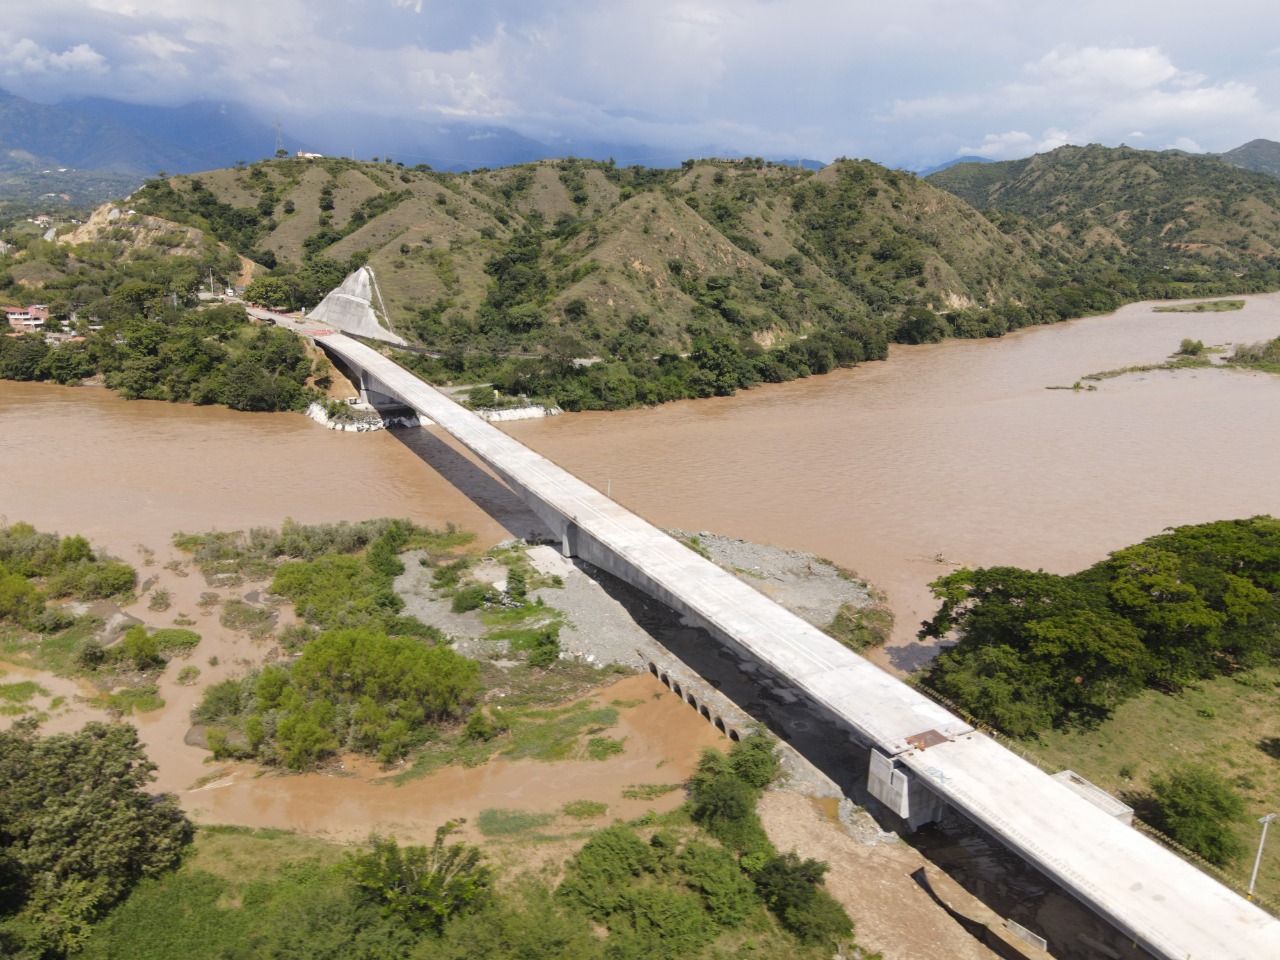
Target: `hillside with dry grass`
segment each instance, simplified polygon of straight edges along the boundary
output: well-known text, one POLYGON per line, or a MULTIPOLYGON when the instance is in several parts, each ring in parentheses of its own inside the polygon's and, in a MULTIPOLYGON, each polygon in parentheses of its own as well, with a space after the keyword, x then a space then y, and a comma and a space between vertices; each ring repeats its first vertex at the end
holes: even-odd
POLYGON ((421 371, 434 379, 486 380, 571 403, 608 406, 725 392, 758 380, 788 379, 883 355, 886 343, 997 336, 1019 327, 1109 310, 1131 299, 1254 291, 1280 285, 1280 183, 1209 159, 1075 147, 1015 164, 960 165, 926 180, 867 161, 841 160, 817 172, 754 160, 686 162, 679 170, 662 170, 569 159, 461 174, 329 158, 283 158, 196 175, 151 180, 130 200, 139 212, 197 227, 268 270, 272 305, 309 308, 349 270, 366 263, 375 270, 390 322, 399 333, 448 360, 421 371), (623 365, 589 375, 629 381, 619 398, 601 401, 602 383, 591 400, 558 390, 573 358, 623 365), (633 386, 669 376, 683 386, 651 393, 633 386), (513 369, 518 357, 535 358, 540 365, 513 369), (701 372, 674 368, 691 356, 701 372))
POLYGON ((1157 152, 1092 145, 1085 147, 1069 146, 1022 160, 982 164, 961 164, 928 176, 928 182, 948 190, 978 209, 1023 217, 1064 244, 1167 273, 1191 283, 1233 270, 1241 274, 1274 268, 1280 245, 1280 180, 1271 175, 1237 166, 1225 158, 1172 151, 1157 152))

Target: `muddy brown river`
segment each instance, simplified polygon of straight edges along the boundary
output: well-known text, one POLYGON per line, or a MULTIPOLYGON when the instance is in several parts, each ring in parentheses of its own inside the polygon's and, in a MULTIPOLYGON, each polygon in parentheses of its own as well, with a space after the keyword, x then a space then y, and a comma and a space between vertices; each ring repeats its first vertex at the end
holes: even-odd
MULTIPOLYGON (((1047 390, 1101 370, 1162 361, 1188 336, 1212 344, 1253 342, 1280 335, 1280 295, 1261 295, 1236 312, 1155 314, 1152 304, 1133 304, 1111 315, 1029 330, 995 340, 894 348, 887 362, 722 398, 607 414, 580 414, 507 425, 511 433, 660 526, 707 530, 812 551, 853 569, 886 592, 898 620, 885 665, 906 670, 928 652, 910 638, 933 608, 926 584, 957 564, 1014 564, 1066 573, 1171 525, 1280 511, 1280 376, 1212 370, 1137 374, 1101 381, 1096 391, 1047 390)), ((79 531, 120 551, 138 542, 162 546, 173 531, 398 515, 429 523, 456 522, 488 542, 528 531, 531 520, 510 494, 446 443, 423 431, 353 435, 326 431, 304 418, 121 400, 102 389, 0 383, 0 514, 64 532, 79 531)))

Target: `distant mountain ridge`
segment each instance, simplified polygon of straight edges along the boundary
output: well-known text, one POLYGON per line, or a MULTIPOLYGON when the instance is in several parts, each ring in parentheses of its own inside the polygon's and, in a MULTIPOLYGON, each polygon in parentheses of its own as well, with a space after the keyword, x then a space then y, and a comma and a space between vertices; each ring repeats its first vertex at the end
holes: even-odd
POLYGON ((1266 139, 1256 139, 1220 155, 1222 159, 1234 166, 1280 177, 1280 143, 1266 139))
MULTIPOLYGON (((240 103, 208 101, 169 107, 132 104, 92 97, 52 105, 36 103, 0 89, 0 156, 14 169, 54 166, 107 171, 145 177, 159 172, 188 173, 221 168, 274 156, 276 144, 275 124, 240 103)), ((536 140, 504 127, 433 121, 415 118, 330 114, 295 119, 282 131, 281 144, 290 155, 299 150, 329 154, 386 157, 454 172, 570 156, 674 168, 690 156, 738 156, 738 151, 709 144, 689 152, 665 150, 648 145, 565 138, 536 140)), ((825 165, 818 160, 771 158, 813 170, 825 165)))
POLYGON ((1232 263, 1249 270, 1280 256, 1280 178, 1236 166, 1221 157, 1172 151, 1158 152, 1090 145, 1085 147, 1066 146, 1024 159, 987 164, 961 164, 928 176, 928 182, 951 192, 978 209, 1019 216, 1051 236, 1081 244, 1097 254, 1149 265, 1149 269, 1196 271, 1227 269, 1232 263))
POLYGON ((954 158, 943 163, 916 171, 917 175, 921 177, 927 177, 931 175, 958 165, 969 163, 983 164, 995 162, 990 159, 984 157, 967 155, 954 158))

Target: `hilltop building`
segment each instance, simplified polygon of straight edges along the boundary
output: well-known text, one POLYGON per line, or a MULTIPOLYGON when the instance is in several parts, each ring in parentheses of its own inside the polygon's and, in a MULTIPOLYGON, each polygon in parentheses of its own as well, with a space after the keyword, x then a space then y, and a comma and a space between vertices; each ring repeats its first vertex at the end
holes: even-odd
POLYGON ((40 332, 48 319, 49 313, 47 305, 32 305, 28 307, 5 307, 4 309, 9 326, 15 331, 21 333, 40 332))

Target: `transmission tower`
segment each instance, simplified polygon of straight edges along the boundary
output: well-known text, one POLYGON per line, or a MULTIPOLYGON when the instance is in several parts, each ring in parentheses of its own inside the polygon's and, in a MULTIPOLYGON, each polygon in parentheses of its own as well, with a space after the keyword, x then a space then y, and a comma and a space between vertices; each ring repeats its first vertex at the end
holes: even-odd
POLYGON ((281 123, 278 119, 274 122, 275 142, 275 155, 280 156, 284 148, 281 123))

